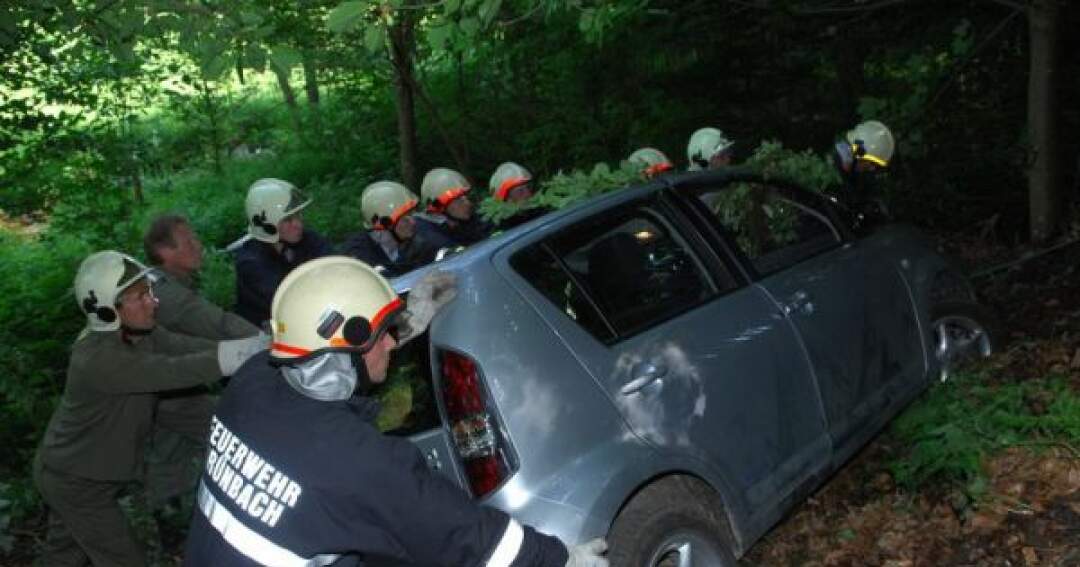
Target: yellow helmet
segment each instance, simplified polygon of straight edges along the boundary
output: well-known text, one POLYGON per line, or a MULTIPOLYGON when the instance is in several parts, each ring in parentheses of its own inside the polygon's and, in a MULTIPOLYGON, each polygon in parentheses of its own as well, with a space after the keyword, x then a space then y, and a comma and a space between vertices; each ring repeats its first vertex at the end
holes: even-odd
POLYGON ((520 165, 513 162, 505 162, 498 167, 491 177, 489 183, 489 187, 492 197, 499 201, 506 201, 508 194, 515 188, 532 181, 532 175, 528 170, 520 165))
POLYGON ((80 309, 86 314, 88 326, 92 331, 112 331, 120 328, 121 324, 116 306, 123 291, 140 280, 146 277, 150 269, 130 256, 119 252, 109 250, 95 253, 89 256, 80 264, 74 281, 75 297, 80 309))
POLYGON ((401 218, 415 209, 418 201, 416 195, 402 184, 391 181, 379 181, 369 185, 363 190, 361 198, 361 209, 365 219, 375 230, 389 230, 401 218))
POLYGON ((454 170, 446 168, 435 168, 428 172, 423 179, 421 187, 421 197, 424 205, 433 212, 442 212, 450 203, 468 192, 471 188, 469 183, 462 174, 454 170))
POLYGON ((271 307, 272 341, 270 355, 277 362, 296 362, 324 352, 339 351, 364 353, 368 351, 390 327, 405 305, 386 280, 367 264, 346 256, 329 256, 307 262, 292 270, 277 288, 271 307))
POLYGON ((279 241, 277 226, 281 220, 301 210, 311 202, 290 182, 273 178, 264 178, 256 181, 249 187, 245 203, 249 234, 256 239, 268 243, 275 243, 279 241))
POLYGON ((889 128, 879 121, 870 120, 861 123, 847 133, 847 140, 852 146, 852 152, 855 158, 871 162, 881 167, 887 167, 895 152, 895 140, 889 128))
POLYGON ((659 174, 673 169, 673 165, 668 157, 661 151, 654 148, 647 147, 636 150, 629 156, 628 161, 643 168, 643 173, 648 177, 652 177, 659 174))

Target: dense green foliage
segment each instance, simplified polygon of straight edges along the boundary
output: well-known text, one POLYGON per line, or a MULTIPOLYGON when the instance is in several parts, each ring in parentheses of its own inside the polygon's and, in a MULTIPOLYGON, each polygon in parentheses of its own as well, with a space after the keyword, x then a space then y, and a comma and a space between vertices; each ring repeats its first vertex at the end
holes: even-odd
POLYGON ((891 432, 907 449, 890 467, 899 485, 910 490, 932 481, 945 481, 957 484, 971 496, 977 497, 985 488, 984 459, 1002 448, 1015 445, 1048 446, 1056 442, 1067 443, 1080 438, 1080 397, 1062 377, 1018 382, 992 383, 984 371, 959 375, 945 384, 937 385, 895 422, 891 432))
MULTIPOLYGON (((894 128, 901 149, 884 185, 892 208, 905 219, 932 226, 970 226, 1002 212, 1024 210, 1024 167, 1030 157, 1023 132, 1027 54, 1024 20, 1002 3, 856 3, 835 12, 814 1, 738 2, 493 0, 403 1, 218 2, 53 0, 0 5, 0 209, 11 215, 31 215, 49 225, 41 236, 0 235, 0 353, 10 364, 0 383, 0 439, 8 449, 1 460, 0 529, 9 517, 37 509, 27 478, 30 457, 62 388, 68 348, 83 323, 69 290, 77 263, 91 251, 109 247, 141 255, 141 235, 153 215, 171 211, 188 215, 208 249, 200 284, 205 295, 227 307, 234 297, 232 264, 221 250, 244 232, 243 192, 258 177, 279 177, 295 183, 316 199, 305 212, 306 223, 335 241, 360 228, 359 193, 371 181, 402 177, 402 64, 389 55, 402 45, 410 56, 417 159, 422 171, 435 166, 460 167, 481 195, 495 165, 511 159, 533 171, 542 191, 533 204, 557 208, 640 180, 639 171, 618 163, 642 145, 661 148, 682 168, 688 134, 704 125, 717 125, 737 141, 737 161, 821 191, 838 181, 826 155, 835 139, 861 118, 881 118, 894 128)), ((912 484, 940 472, 964 480, 975 478, 972 468, 950 469, 954 453, 962 464, 989 445, 957 446, 973 430, 963 423, 933 435, 908 424, 899 429, 931 453, 917 453, 897 474, 912 484)), ((967 415, 968 405, 1013 393, 962 394, 917 411, 967 415)), ((1070 108, 1062 117, 1062 153, 1072 156, 1080 149, 1080 114, 1070 108)), ((398 416, 414 401, 395 375, 388 400, 398 416)), ((495 221, 514 213, 515 207, 486 200, 479 210, 495 221)), ((1004 214, 1002 237, 1023 233, 1024 216, 1004 214)), ((1080 98, 1080 82, 1061 88, 1065 100, 1080 98)), ((1077 76, 1080 62, 1068 58, 1061 75, 1077 76)), ((1066 431, 1046 424, 1009 431, 1066 431)), ((1073 36, 1063 50, 1080 53, 1080 36, 1073 36)))

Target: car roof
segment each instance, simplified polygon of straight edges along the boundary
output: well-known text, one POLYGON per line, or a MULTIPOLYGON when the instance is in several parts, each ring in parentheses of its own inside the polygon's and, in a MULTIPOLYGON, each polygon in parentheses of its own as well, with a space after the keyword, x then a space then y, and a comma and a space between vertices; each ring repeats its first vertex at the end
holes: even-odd
POLYGON ((666 188, 676 188, 691 191, 704 187, 726 190, 734 187, 736 181, 767 181, 819 201, 821 196, 784 180, 763 175, 743 166, 735 166, 713 170, 668 174, 653 180, 610 191, 578 202, 561 209, 550 212, 513 228, 469 246, 464 250, 445 259, 416 269, 391 280, 393 287, 400 293, 407 292, 418 278, 432 269, 441 268, 451 270, 458 270, 474 264, 481 259, 489 257, 498 250, 519 239, 565 226, 564 219, 590 215, 594 213, 666 188))

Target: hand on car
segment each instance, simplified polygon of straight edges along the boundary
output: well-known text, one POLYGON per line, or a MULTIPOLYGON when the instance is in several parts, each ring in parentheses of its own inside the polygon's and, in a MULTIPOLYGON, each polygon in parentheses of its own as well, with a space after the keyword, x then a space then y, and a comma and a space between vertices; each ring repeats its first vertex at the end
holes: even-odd
POLYGON ((569 558, 565 567, 609 567, 609 561, 603 555, 607 550, 607 542, 602 538, 596 538, 585 543, 574 546, 569 548, 569 558))
POLYGON ((236 372, 242 364, 255 354, 269 347, 271 336, 260 331, 259 333, 251 337, 241 339, 223 340, 218 343, 217 354, 220 372, 224 376, 230 376, 236 372))
POLYGON ((456 297, 457 292, 456 283, 456 276, 452 273, 439 270, 432 270, 426 274, 419 280, 410 293, 407 302, 407 308, 403 314, 399 325, 397 341, 400 346, 424 332, 432 319, 442 308, 456 297))

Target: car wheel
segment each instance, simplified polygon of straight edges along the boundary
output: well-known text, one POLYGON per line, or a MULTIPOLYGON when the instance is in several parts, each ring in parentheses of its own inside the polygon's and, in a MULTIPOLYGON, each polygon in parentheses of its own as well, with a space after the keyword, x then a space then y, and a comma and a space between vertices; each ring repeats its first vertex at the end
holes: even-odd
POLYGON ((967 361, 990 356, 1000 345, 1002 338, 996 318, 987 308, 974 303, 964 302, 949 302, 935 306, 931 314, 931 324, 935 347, 935 355, 940 365, 939 379, 943 382, 948 380, 960 365, 967 361))
POLYGON ((609 558, 611 565, 634 567, 671 567, 734 566, 739 564, 732 553, 731 534, 721 500, 715 491, 701 480, 687 476, 669 476, 652 483, 636 494, 618 515, 609 536, 610 549, 609 558))

